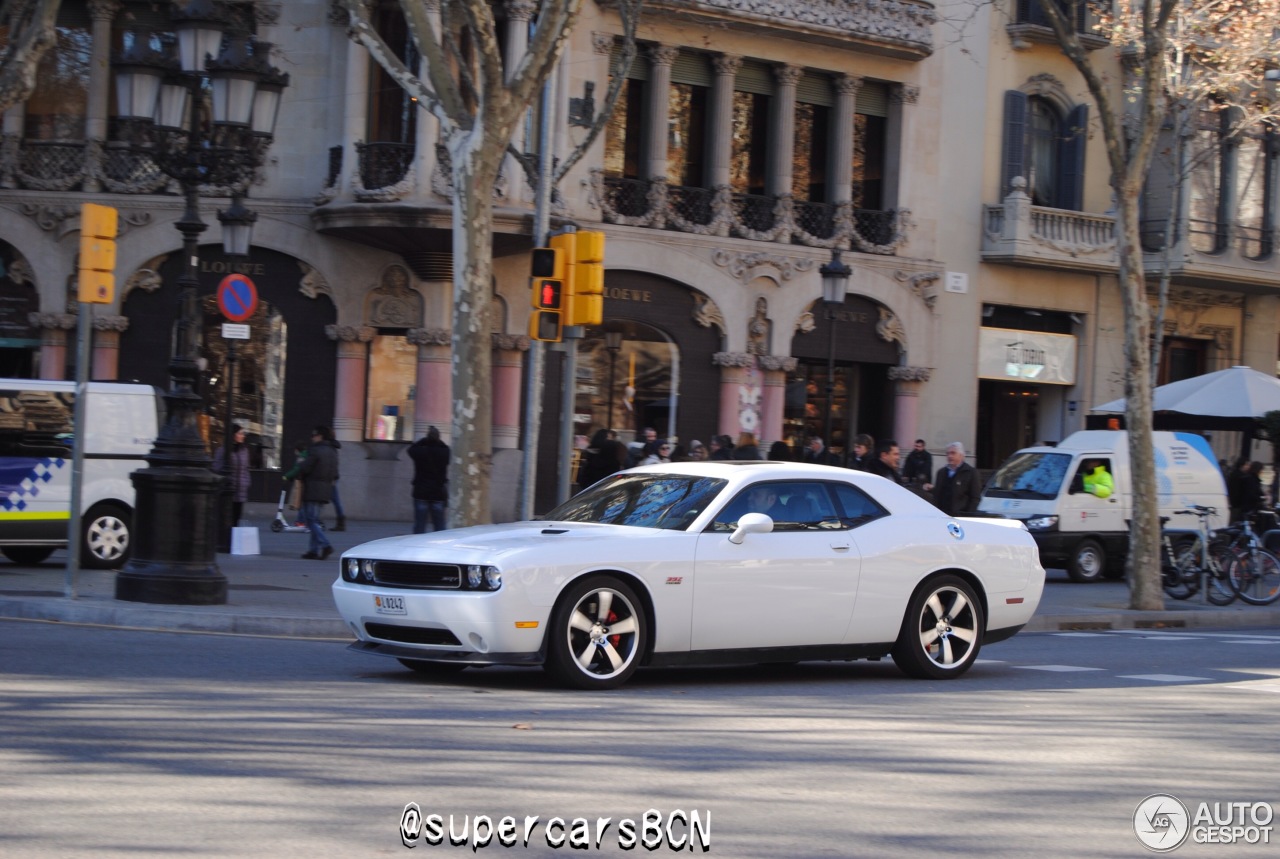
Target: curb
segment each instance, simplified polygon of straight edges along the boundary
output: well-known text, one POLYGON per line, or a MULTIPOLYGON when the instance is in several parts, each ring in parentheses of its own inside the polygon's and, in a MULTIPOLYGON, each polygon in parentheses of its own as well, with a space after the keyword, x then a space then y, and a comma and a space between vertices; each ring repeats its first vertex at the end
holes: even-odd
POLYGON ((13 599, 0 599, 0 618, 68 623, 154 631, 214 633, 237 635, 349 640, 355 637, 339 617, 294 616, 238 614, 171 608, 146 607, 130 604, 73 601, 62 598, 43 600, 13 599))
POLYGON ((1050 615, 1035 615, 1021 631, 1028 632, 1054 632, 1072 630, 1234 628, 1280 626, 1280 609, 1265 607, 1250 607, 1251 611, 1224 609, 1144 611, 1122 609, 1076 614, 1050 615))

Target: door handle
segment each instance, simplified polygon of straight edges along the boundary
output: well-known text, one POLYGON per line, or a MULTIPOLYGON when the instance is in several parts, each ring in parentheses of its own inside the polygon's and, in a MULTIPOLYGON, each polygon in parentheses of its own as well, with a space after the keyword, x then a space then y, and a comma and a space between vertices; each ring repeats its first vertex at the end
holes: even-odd
POLYGON ((847 543, 832 543, 831 548, 836 551, 847 551, 851 548, 851 544, 847 543))

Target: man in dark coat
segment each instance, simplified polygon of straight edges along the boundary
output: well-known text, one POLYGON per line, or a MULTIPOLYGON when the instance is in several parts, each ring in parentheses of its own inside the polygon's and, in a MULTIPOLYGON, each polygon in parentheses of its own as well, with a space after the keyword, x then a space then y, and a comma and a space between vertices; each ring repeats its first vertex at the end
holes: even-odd
POLYGON ((947 464, 938 470, 934 483, 924 485, 923 490, 932 492, 934 505, 952 517, 976 510, 981 491, 981 487, 976 470, 966 462, 963 444, 959 442, 951 442, 946 449, 947 464))
POLYGON ((917 439, 912 450, 907 456, 902 468, 902 476, 904 481, 917 486, 928 482, 933 474, 932 461, 932 455, 928 452, 924 439, 917 439))
POLYGON ((891 439, 882 439, 877 445, 875 458, 871 460, 866 469, 870 473, 878 475, 900 485, 902 481, 898 469, 898 464, 900 457, 900 448, 896 441, 891 439))
POLYGON ((313 429, 310 448, 299 470, 299 478, 303 481, 302 502, 303 521, 307 524, 311 535, 309 550, 301 556, 305 559, 327 559, 333 550, 321 523, 322 508, 331 501, 334 483, 338 478, 338 466, 337 453, 330 440, 330 429, 325 426, 318 426, 313 429))
POLYGON ((449 446, 441 440, 439 430, 432 425, 424 437, 413 444, 408 450, 408 454, 414 465, 414 475, 412 485, 412 495, 414 503, 414 534, 426 533, 428 517, 433 531, 445 531, 448 493, 447 484, 448 467, 451 453, 449 446))
POLYGON ((838 465, 837 457, 826 448, 823 439, 817 436, 811 436, 803 453, 802 462, 834 466, 838 465))

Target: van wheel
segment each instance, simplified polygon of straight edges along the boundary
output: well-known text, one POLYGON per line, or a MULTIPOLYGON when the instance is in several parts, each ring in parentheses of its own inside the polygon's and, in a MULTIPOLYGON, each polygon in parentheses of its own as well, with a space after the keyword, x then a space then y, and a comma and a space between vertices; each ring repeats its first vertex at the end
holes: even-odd
POLYGON ((54 550, 54 547, 34 546, 7 546, 0 549, 7 558, 15 564, 25 566, 31 566, 38 565, 50 556, 54 550))
POLYGON ((123 506, 111 503, 102 503, 91 508, 82 521, 82 536, 81 563, 83 567, 93 569, 111 569, 117 567, 127 559, 131 543, 132 514, 123 506))
POLYGON ((1102 546, 1098 541, 1091 538, 1085 538, 1078 543, 1069 561, 1067 570, 1069 577, 1074 581, 1084 583, 1099 581, 1105 574, 1107 566, 1107 558, 1102 546))

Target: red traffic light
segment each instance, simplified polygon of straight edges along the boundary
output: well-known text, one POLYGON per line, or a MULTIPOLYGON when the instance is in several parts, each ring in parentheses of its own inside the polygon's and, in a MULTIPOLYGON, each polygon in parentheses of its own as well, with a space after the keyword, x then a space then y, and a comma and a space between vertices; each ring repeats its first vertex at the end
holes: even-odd
POLYGON ((535 308, 557 310, 562 309, 563 292, 562 287, 562 282, 558 280, 548 280, 544 279, 536 281, 534 285, 535 293, 535 308))

